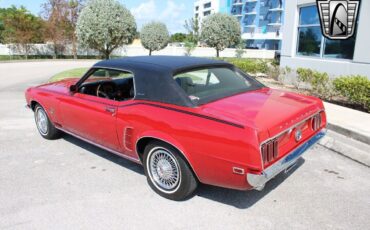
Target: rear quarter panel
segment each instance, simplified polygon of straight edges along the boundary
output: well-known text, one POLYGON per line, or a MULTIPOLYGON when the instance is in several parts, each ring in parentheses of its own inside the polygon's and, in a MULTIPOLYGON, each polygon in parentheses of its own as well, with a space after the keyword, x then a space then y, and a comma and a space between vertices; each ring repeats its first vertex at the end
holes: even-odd
MULTIPOLYGON (((119 107, 117 115, 117 124, 118 136, 120 140, 124 139, 124 131, 126 127, 130 127, 134 128, 132 143, 134 146, 138 140, 143 137, 152 137, 160 139, 171 144, 180 150, 185 156, 201 182, 208 184, 225 187, 239 189, 247 189, 248 186, 245 179, 245 175, 239 175, 232 172, 233 167, 243 168, 246 172, 251 169, 256 170, 261 169, 261 164, 257 136, 254 130, 247 127, 241 128, 219 122, 194 115, 145 104, 137 104, 133 106, 119 107)), ((187 108, 171 106, 173 108, 189 111, 196 113, 201 112, 195 108, 187 108)), ((135 155, 134 149, 130 154, 135 155)), ((131 152, 127 148, 126 151, 131 152)))

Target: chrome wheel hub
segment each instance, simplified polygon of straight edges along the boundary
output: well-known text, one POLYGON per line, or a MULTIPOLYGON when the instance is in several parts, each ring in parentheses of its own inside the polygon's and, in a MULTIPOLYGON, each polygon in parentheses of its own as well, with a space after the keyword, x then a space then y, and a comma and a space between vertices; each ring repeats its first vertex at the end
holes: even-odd
POLYGON ((39 130, 43 135, 47 134, 48 130, 48 121, 47 116, 44 110, 40 109, 38 109, 36 115, 36 123, 39 130))
POLYGON ((155 185, 161 189, 168 190, 166 191, 175 189, 178 185, 180 180, 180 173, 178 164, 174 156, 167 151, 163 149, 153 149, 149 157, 149 170, 150 176, 155 185))

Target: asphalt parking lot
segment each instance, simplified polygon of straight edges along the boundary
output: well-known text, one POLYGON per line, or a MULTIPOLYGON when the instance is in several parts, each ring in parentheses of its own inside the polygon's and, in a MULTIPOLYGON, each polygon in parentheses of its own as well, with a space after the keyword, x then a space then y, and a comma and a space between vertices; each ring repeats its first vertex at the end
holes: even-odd
POLYGON ((142 167, 67 135, 60 140, 52 141, 44 140, 37 132, 31 111, 25 109, 24 90, 28 87, 45 81, 54 74, 63 70, 91 65, 94 61, 82 61, 76 62, 66 61, 44 62, 0 63, 0 229, 368 229, 370 225, 370 169, 321 146, 316 146, 307 152, 296 168, 287 175, 281 175, 268 183, 263 192, 253 191, 243 192, 202 185, 194 197, 186 201, 180 202, 169 201, 155 194, 147 184, 142 167))

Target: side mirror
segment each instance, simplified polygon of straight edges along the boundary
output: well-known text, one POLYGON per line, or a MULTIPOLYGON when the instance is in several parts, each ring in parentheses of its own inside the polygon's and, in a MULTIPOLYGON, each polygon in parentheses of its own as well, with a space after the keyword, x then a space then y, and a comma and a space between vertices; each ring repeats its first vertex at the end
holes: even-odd
POLYGON ((77 92, 77 86, 75 85, 71 85, 70 88, 70 92, 74 92, 72 93, 77 92))

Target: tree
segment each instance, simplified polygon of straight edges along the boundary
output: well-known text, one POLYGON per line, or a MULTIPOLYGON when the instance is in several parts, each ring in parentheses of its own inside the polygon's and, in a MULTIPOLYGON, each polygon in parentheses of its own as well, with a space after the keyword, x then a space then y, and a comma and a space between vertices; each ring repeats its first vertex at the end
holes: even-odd
POLYGON ((242 58, 243 56, 246 52, 245 48, 245 44, 243 40, 241 39, 237 45, 236 44, 235 57, 238 58, 242 58))
POLYGON ((1 18, 1 15, 0 17, 0 44, 3 43, 3 38, 2 34, 5 28, 4 27, 4 23, 1 18))
POLYGON ((201 40, 211 47, 215 48, 217 53, 217 57, 219 57, 219 52, 223 50, 228 47, 232 46, 236 44, 240 41, 241 37, 241 30, 240 25, 236 18, 232 16, 225 14, 217 13, 209 16, 203 20, 202 25, 201 40))
POLYGON ((44 41, 43 36, 43 22, 41 18, 37 17, 30 13, 27 9, 23 7, 17 8, 13 5, 11 8, 3 9, 0 15, 0 19, 3 23, 3 30, 1 34, 4 43, 10 44, 14 47, 19 51, 24 54, 26 59, 27 59, 30 52, 32 48, 32 44, 36 43, 40 43, 44 41))
POLYGON ((57 58, 58 54, 62 53, 65 48, 65 44, 68 40, 67 31, 70 30, 71 25, 67 19, 68 14, 67 7, 68 4, 66 0, 47 0, 43 5, 42 3, 43 10, 41 14, 45 21, 45 38, 50 42, 52 42, 53 46, 53 54, 54 52, 53 58, 57 58))
POLYGON ((46 32, 45 37, 53 43, 54 57, 56 57, 59 53, 63 51, 65 43, 70 42, 72 45, 72 52, 75 59, 77 59, 77 47, 76 26, 79 14, 82 8, 84 0, 47 0, 43 5, 42 3, 43 10, 42 15, 46 23, 46 32))
POLYGON ((198 17, 197 17, 186 20, 185 19, 185 23, 184 27, 188 32, 188 38, 187 40, 196 44, 198 43, 199 39, 199 32, 200 30, 198 17))
POLYGON ((141 42, 144 47, 145 48, 149 50, 149 55, 151 55, 153 51, 157 51, 163 49, 168 45, 170 38, 169 33, 165 24, 158 22, 152 22, 143 26, 143 27, 140 33, 141 42))
POLYGON ((78 19, 77 24, 76 32, 79 43, 81 46, 97 50, 102 53, 105 59, 109 59, 112 52, 117 48, 123 45, 131 44, 136 34, 136 23, 132 14, 116 0, 90 0, 82 10, 78 19))
POLYGON ((196 44, 193 42, 189 41, 185 41, 185 52, 186 50, 185 55, 187 56, 191 56, 192 51, 196 48, 196 44))
POLYGON ((183 42, 187 39, 187 35, 183 33, 176 33, 172 35, 171 36, 171 42, 183 42))
POLYGON ((67 32, 68 37, 70 38, 72 45, 72 51, 74 59, 77 59, 77 41, 76 30, 78 18, 81 11, 83 7, 84 0, 68 0, 67 8, 68 10, 68 16, 67 18, 70 24, 70 28, 67 32))

